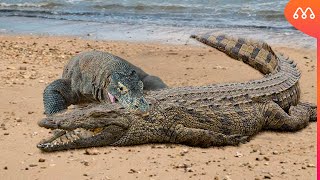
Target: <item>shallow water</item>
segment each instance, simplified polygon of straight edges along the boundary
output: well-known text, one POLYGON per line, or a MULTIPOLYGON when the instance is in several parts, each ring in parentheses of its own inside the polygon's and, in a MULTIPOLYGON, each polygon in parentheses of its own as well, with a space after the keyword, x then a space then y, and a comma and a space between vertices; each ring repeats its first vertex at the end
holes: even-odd
POLYGON ((294 44, 301 47, 315 47, 315 40, 295 30, 284 18, 283 10, 288 0, 280 0, 269 2, 262 0, 228 0, 222 1, 212 0, 210 1, 198 0, 111 0, 107 1, 99 0, 0 0, 0 32, 5 33, 26 33, 60 35, 74 35, 88 37, 97 39, 155 41, 182 43, 187 43, 189 34, 200 32, 214 31, 254 38, 262 39, 272 44, 294 44))

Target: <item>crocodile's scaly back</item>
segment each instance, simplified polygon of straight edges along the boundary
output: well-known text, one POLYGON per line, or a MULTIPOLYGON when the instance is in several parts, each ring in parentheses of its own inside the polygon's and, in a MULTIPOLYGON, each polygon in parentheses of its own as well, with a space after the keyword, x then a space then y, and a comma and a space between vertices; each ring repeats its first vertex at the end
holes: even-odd
POLYGON ((292 105, 296 105, 300 98, 300 91, 298 81, 300 77, 300 73, 293 61, 287 60, 281 56, 278 57, 266 43, 250 41, 240 38, 238 39, 223 35, 216 36, 208 34, 201 36, 191 36, 229 55, 235 59, 241 60, 266 75, 261 79, 238 83, 224 83, 198 87, 186 87, 165 89, 157 92, 152 92, 150 95, 154 97, 160 102, 164 101, 170 103, 181 103, 191 107, 211 105, 212 103, 221 104, 225 98, 233 99, 235 102, 244 103, 253 99, 270 99, 277 103, 281 107, 286 110, 292 105))

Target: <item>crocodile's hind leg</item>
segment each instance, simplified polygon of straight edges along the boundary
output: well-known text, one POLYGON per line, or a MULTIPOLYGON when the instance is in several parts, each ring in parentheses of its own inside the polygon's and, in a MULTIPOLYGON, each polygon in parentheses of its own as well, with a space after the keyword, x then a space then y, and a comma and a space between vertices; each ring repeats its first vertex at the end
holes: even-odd
POLYGON ((305 127, 309 124, 310 121, 316 121, 317 115, 316 113, 317 109, 316 105, 313 105, 309 103, 303 103, 299 102, 296 106, 291 106, 288 113, 287 113, 277 104, 273 102, 272 102, 265 104, 265 110, 264 114, 267 118, 265 127, 263 128, 266 129, 284 131, 296 131, 301 129, 305 127))
POLYGON ((45 88, 43 95, 43 100, 45 112, 46 115, 50 115, 67 109, 68 106, 72 104, 74 100, 73 97, 71 86, 71 81, 68 79, 59 79, 54 81, 45 88))
POLYGON ((209 130, 192 128, 185 127, 182 125, 178 125, 178 127, 176 137, 171 137, 171 141, 174 143, 179 143, 194 146, 206 147, 215 146, 236 145, 248 141, 249 136, 242 135, 238 134, 231 135, 227 135, 220 133, 214 132, 209 130))

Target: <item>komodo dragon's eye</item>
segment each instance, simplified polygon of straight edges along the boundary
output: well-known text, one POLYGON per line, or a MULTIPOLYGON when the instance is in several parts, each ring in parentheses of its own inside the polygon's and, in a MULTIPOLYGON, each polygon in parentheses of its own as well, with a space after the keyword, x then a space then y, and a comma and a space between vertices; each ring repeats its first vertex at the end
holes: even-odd
POLYGON ((123 94, 127 93, 128 91, 127 87, 121 83, 119 81, 118 83, 118 90, 123 94))

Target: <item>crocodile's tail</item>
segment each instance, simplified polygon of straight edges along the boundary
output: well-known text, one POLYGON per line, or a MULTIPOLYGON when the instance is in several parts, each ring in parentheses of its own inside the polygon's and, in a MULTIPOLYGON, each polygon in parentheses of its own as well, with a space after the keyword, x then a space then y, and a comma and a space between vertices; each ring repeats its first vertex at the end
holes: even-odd
POLYGON ((225 35, 216 35, 211 33, 207 33, 202 35, 191 35, 191 37, 207 45, 217 49, 223 52, 233 58, 242 61, 247 64, 264 74, 272 73, 276 71, 278 64, 278 58, 275 54, 271 47, 267 44, 263 42, 247 40, 243 38, 236 38, 225 35))
POLYGON ((242 38, 235 38, 224 35, 216 35, 210 33, 202 35, 192 35, 191 38, 194 38, 203 43, 209 46, 217 49, 235 59, 242 61, 247 64, 266 75, 260 80, 249 81, 246 85, 248 89, 256 89, 249 95, 253 98, 269 97, 282 108, 287 111, 288 111, 290 107, 298 104, 300 97, 300 90, 298 81, 300 77, 300 72, 293 61, 288 60, 281 56, 277 57, 269 45, 263 42, 246 40, 242 38))

